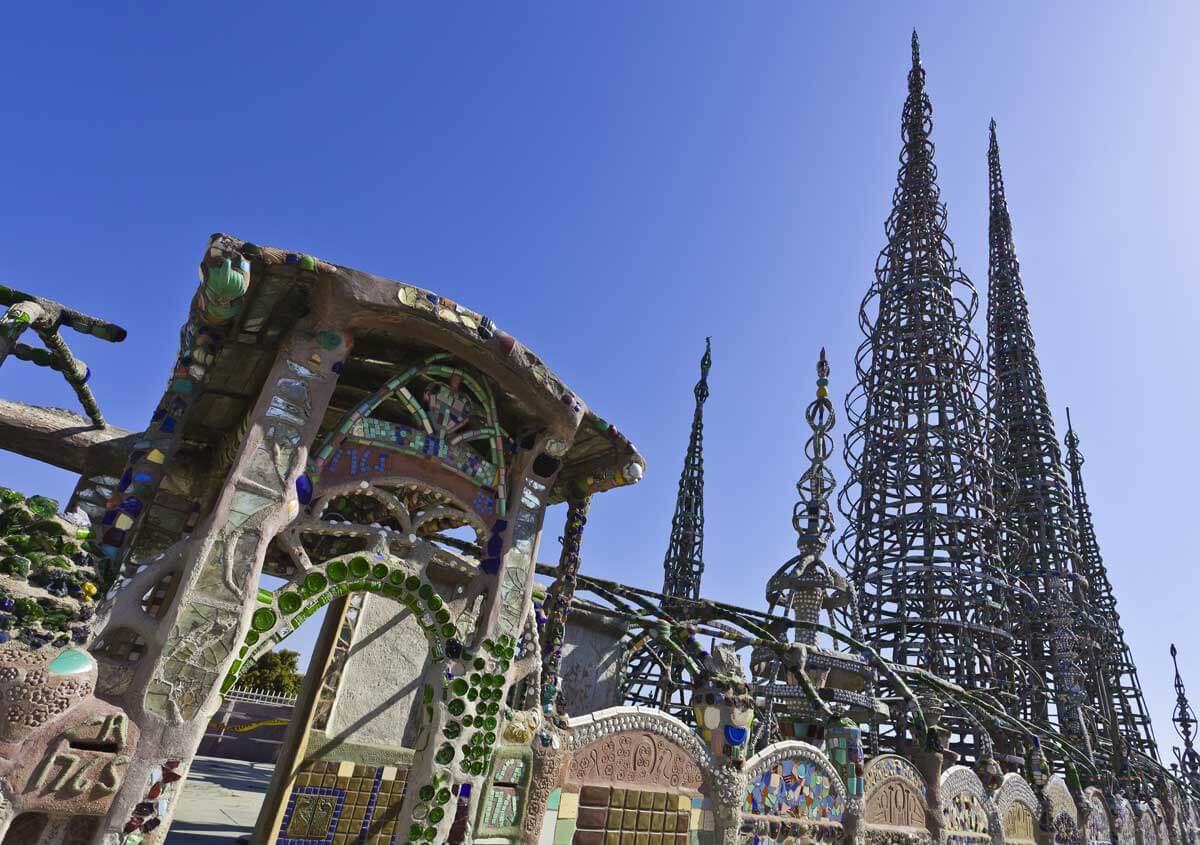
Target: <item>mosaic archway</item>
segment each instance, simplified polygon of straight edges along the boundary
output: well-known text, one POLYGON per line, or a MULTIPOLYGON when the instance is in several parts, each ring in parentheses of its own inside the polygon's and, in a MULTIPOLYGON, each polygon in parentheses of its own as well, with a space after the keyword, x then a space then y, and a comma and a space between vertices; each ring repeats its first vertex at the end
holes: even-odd
POLYGON ((845 787, 828 758, 817 748, 799 741, 784 741, 767 747, 748 761, 745 770, 746 785, 742 806, 742 823, 738 838, 739 843, 758 845, 789 845, 802 842, 841 842, 849 803, 845 787))
POLYGON ((1137 845, 1137 831, 1135 814, 1129 801, 1123 797, 1119 796, 1114 801, 1114 812, 1113 827, 1115 832, 1117 845, 1137 845))
POLYGON ((1086 835, 1086 845, 1112 845, 1112 826, 1104 795, 1097 787, 1092 786, 1087 788, 1084 792, 1088 813, 1086 835))
POLYGON ((868 843, 883 843, 893 841, 898 833, 911 842, 931 842, 926 820, 927 786, 917 768, 905 758, 895 755, 881 755, 871 759, 864 768, 865 797, 863 815, 868 843))
POLYGON ((335 598, 354 592, 367 592, 389 597, 408 608, 426 636, 433 659, 440 662, 446 655, 446 643, 458 634, 445 600, 420 570, 409 560, 380 552, 366 554, 355 553, 334 558, 297 575, 288 583, 272 591, 259 589, 249 628, 238 656, 222 685, 222 693, 232 687, 243 669, 252 666, 257 659, 280 644, 305 621, 335 598))
POLYGON ((1033 790, 1021 776, 1014 773, 1006 774, 993 800, 1002 829, 1004 842, 1008 845, 1032 845, 1036 842, 1038 819, 1040 812, 1039 802, 1033 790))
POLYGON ((1079 816, 1077 806, 1062 775, 1053 775, 1042 790, 1043 799, 1046 804, 1046 812, 1051 827, 1050 831, 1054 845, 1079 845, 1081 839, 1078 820, 1079 816))
POLYGON ((483 378, 458 365, 448 353, 438 353, 388 379, 378 390, 351 411, 317 449, 299 488, 302 505, 319 483, 327 485, 350 481, 368 481, 394 475, 407 457, 429 461, 460 482, 446 485, 461 498, 469 500, 480 513, 504 519, 508 506, 508 461, 514 445, 501 427, 494 394, 483 378), (381 415, 386 402, 395 408, 388 416, 381 415))
POLYGON ((944 839, 947 845, 986 845, 994 840, 1001 841, 998 821, 993 807, 978 776, 969 768, 956 764, 943 772, 940 781, 940 791, 944 839))

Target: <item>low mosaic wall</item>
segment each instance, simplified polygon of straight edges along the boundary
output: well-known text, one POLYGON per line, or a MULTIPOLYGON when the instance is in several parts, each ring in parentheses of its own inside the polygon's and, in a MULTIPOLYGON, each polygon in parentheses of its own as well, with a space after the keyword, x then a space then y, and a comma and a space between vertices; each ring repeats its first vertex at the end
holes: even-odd
POLYGON ((1137 839, 1136 818, 1132 807, 1128 800, 1123 797, 1118 797, 1115 802, 1116 811, 1113 825, 1118 845, 1137 845, 1137 839))
POLYGON ((705 772, 716 770, 709 751, 686 725, 662 713, 627 707, 618 707, 570 721, 572 732, 567 741, 557 779, 545 802, 538 845, 716 845, 717 821, 705 772))
POLYGON ((1079 828, 1079 815, 1077 806, 1064 780, 1061 775, 1053 775, 1042 790, 1043 800, 1046 804, 1046 815, 1050 824, 1050 837, 1055 845, 1077 845, 1081 840, 1079 828))
POLYGON ((1021 776, 1011 773, 1004 776, 1003 780, 993 799, 996 810, 1006 845, 1034 845, 1037 840, 1037 827, 1040 814, 1040 805, 1037 797, 1033 790, 1021 776))
POLYGON ((1088 812, 1086 834, 1086 845, 1112 845, 1112 831, 1111 820, 1106 805, 1106 801, 1102 792, 1095 787, 1088 787, 1084 792, 1088 812))
POLYGON ((848 812, 859 815, 862 804, 852 805, 845 787, 828 758, 818 748, 799 741, 784 741, 767 747, 747 761, 744 773, 746 787, 741 809, 741 822, 737 841, 746 845, 789 845, 802 842, 841 842, 848 812))
POLYGON ((996 811, 979 778, 970 768, 956 764, 941 774, 940 792, 944 840, 947 845, 987 845, 992 842, 1001 845, 1003 838, 1001 827, 996 811))
POLYGON ((863 815, 866 842, 870 845, 899 845, 905 843, 919 845, 932 841, 927 827, 926 812, 928 790, 925 781, 914 765, 900 756, 888 754, 871 758, 864 770, 865 792, 863 815))

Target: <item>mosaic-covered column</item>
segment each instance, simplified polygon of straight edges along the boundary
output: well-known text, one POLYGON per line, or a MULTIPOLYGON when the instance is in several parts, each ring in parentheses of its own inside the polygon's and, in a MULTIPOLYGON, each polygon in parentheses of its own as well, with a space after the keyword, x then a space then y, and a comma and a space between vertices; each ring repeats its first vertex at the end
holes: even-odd
POLYGON ((511 491, 505 517, 495 519, 479 572, 466 590, 464 599, 469 606, 479 595, 484 598, 474 639, 455 654, 446 654, 444 670, 426 677, 430 705, 427 746, 415 756, 398 825, 406 842, 459 844, 466 841, 499 735, 504 730, 503 704, 516 674, 513 660, 520 628, 531 609, 532 578, 545 506, 558 469, 558 461, 543 457, 549 438, 544 432, 518 452, 513 462, 511 491))
POLYGON ((108 627, 131 626, 149 642, 123 703, 141 730, 141 740, 105 822, 106 833, 117 834, 120 845, 156 845, 164 840, 180 787, 210 715, 217 708, 220 683, 238 655, 255 603, 256 589, 267 544, 298 512, 296 482, 337 380, 337 367, 348 351, 348 339, 341 332, 299 322, 281 348, 216 504, 188 540, 134 575, 118 595, 110 611, 108 627), (180 580, 175 599, 156 624, 140 609, 140 596, 173 571, 180 580))
POLYGON ((543 638, 543 661, 541 703, 544 711, 550 712, 556 708, 561 679, 559 674, 561 667, 566 626, 580 566, 580 548, 591 500, 589 496, 569 500, 558 571, 555 579, 548 591, 545 606, 546 623, 543 638))

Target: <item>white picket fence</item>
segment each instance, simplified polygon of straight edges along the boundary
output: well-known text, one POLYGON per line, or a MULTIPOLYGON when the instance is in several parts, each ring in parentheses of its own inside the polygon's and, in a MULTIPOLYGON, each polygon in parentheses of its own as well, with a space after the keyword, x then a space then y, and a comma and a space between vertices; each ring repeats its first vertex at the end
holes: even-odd
POLYGON ((294 705, 297 699, 295 695, 280 694, 269 690, 255 689, 249 689, 234 687, 222 696, 227 700, 243 701, 252 703, 269 704, 294 705))

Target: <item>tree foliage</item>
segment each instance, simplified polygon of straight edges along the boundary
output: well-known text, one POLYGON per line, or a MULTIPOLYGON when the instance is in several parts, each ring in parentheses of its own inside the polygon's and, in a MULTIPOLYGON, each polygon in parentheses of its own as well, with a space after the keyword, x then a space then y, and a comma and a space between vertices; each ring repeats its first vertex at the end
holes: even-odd
POLYGON ((299 652, 283 649, 264 653, 252 667, 242 673, 237 684, 240 688, 264 690, 279 694, 296 695, 304 676, 297 671, 299 652))

